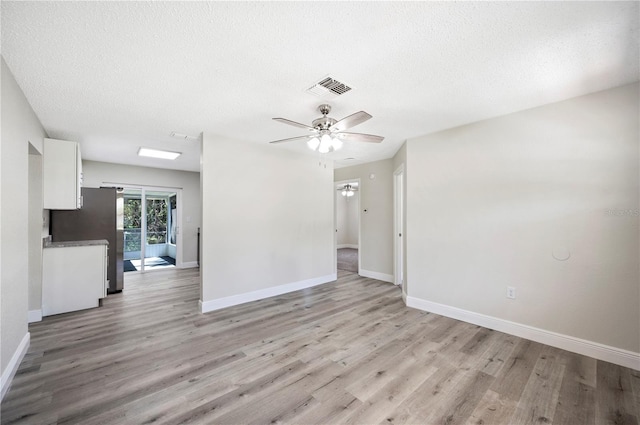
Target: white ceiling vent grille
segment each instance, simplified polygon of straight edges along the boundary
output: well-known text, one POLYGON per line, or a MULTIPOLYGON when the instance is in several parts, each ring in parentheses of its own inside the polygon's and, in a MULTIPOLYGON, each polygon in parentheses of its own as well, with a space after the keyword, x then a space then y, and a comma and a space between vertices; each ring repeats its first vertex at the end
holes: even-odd
POLYGON ((330 76, 327 76, 306 90, 307 92, 315 95, 325 99, 332 99, 339 96, 344 94, 352 90, 352 87, 330 76))

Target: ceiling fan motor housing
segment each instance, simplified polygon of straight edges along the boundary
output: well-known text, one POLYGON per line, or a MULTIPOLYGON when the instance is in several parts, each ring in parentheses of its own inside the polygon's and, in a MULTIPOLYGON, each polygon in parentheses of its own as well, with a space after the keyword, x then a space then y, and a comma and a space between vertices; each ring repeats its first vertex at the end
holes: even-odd
POLYGON ((331 110, 331 106, 328 104, 321 104, 320 106, 319 104, 318 110, 324 115, 328 115, 328 114, 331 110))
POLYGON ((319 130, 327 130, 338 121, 327 116, 331 110, 331 106, 327 104, 323 104, 318 107, 318 109, 323 115, 323 117, 316 119, 311 123, 313 127, 319 130))
POLYGON ((329 130, 329 128, 337 122, 335 119, 325 116, 322 117, 317 119, 312 122, 312 126, 317 129, 320 130, 329 130))

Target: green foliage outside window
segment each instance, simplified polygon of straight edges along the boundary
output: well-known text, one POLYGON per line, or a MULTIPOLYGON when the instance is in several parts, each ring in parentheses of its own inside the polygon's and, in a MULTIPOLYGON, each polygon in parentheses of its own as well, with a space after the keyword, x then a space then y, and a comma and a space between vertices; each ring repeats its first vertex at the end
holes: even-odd
POLYGON ((167 236, 167 200, 150 199, 146 199, 147 207, 147 244, 162 244, 167 242, 166 238, 167 236))
MULTIPOLYGON (((147 228, 147 244, 159 244, 166 243, 167 233, 167 201, 162 199, 146 199, 147 228)), ((124 207, 124 215, 125 251, 141 251, 141 229, 142 225, 141 218, 141 199, 129 198, 125 198, 124 207)))

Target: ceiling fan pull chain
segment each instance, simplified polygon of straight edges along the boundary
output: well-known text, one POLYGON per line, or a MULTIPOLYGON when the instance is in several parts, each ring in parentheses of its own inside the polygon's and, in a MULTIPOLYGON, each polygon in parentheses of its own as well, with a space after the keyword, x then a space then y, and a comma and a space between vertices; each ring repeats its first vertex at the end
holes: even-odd
POLYGON ((321 167, 324 165, 324 167, 326 170, 326 157, 324 154, 317 151, 317 154, 319 158, 318 166, 321 167), (325 159, 325 161, 323 165, 323 163, 323 159, 325 159))

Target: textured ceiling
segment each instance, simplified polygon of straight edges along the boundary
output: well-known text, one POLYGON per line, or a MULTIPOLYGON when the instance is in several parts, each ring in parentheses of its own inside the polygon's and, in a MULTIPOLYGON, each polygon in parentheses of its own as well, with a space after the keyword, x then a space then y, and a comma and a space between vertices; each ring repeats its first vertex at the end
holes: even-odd
MULTIPOLYGON (((170 138, 171 131, 197 136, 202 131, 257 143, 301 135, 305 131, 270 120, 278 116, 308 124, 320 115, 316 109, 323 100, 304 90, 329 73, 356 88, 331 102, 336 120, 362 109, 373 115, 373 119, 350 130, 386 136, 380 145, 351 143, 329 156, 339 167, 391 157, 408 138, 629 83, 639 79, 639 2, 338 2, 213 2, 2 2, 2 54, 50 137, 78 140, 85 159, 199 171, 199 143, 170 138), (140 158, 135 155, 140 145, 185 152, 176 162, 140 158)), ((301 143, 270 145, 273 150, 288 149, 314 154, 301 143)))

